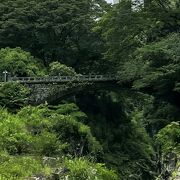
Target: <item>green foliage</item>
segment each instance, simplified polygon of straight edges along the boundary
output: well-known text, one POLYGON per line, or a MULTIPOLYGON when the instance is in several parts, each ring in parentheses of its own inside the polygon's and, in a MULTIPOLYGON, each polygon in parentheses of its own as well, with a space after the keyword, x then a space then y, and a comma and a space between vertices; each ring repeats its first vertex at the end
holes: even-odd
MULTIPOLYGON (((164 2, 155 0, 148 4, 143 8, 136 11, 131 10, 128 2, 123 1, 118 5, 113 8, 111 12, 106 14, 100 21, 96 29, 101 32, 106 44, 107 49, 104 57, 114 66, 109 71, 113 70, 119 74, 120 81, 120 85, 126 84, 135 89, 153 95, 158 98, 153 99, 149 97, 139 96, 136 93, 133 98, 133 92, 129 90, 128 95, 125 92, 120 95, 125 97, 122 101, 124 105, 124 111, 132 122, 127 124, 123 123, 120 127, 122 134, 114 128, 108 134, 109 139, 104 140, 105 137, 104 133, 101 137, 107 144, 103 146, 105 152, 107 152, 104 157, 109 164, 119 168, 120 176, 124 179, 153 179, 153 175, 150 173, 153 169, 154 165, 151 156, 153 151, 150 143, 147 147, 150 140, 142 126, 146 127, 151 136, 155 134, 162 128, 172 121, 176 121, 179 116, 179 80, 180 68, 179 59, 179 33, 179 21, 178 15, 179 9, 178 4, 171 6, 169 1, 164 2), (115 137, 121 137, 119 141, 114 142, 115 137), (114 143, 109 145, 109 141, 114 143), (146 98, 147 102, 142 99, 146 98)), ((101 131, 101 128, 95 129, 98 131, 97 138, 101 131)), ((116 113, 112 113, 113 118, 116 113)), ((174 147, 178 147, 177 143, 174 147)))
POLYGON ((35 144, 39 144, 39 148, 31 148, 33 149, 41 150, 40 146, 41 147, 47 148, 45 152, 49 149, 49 152, 56 154, 55 151, 59 151, 57 147, 61 147, 59 149, 64 151, 72 155, 79 156, 91 154, 96 156, 97 152, 101 151, 101 147, 97 140, 92 136, 90 128, 82 123, 77 121, 77 117, 78 116, 74 117, 69 114, 63 115, 61 114, 62 110, 59 110, 64 107, 59 105, 58 109, 51 110, 46 107, 37 107, 35 108, 31 107, 27 107, 23 109, 18 113, 18 117, 25 119, 27 124, 28 129, 36 136, 37 133, 38 137, 35 144), (45 142, 46 136, 50 136, 49 141, 45 142), (45 133, 46 132, 56 133, 56 139, 53 134, 45 133), (62 144, 58 144, 59 141, 62 144), (41 144, 44 142, 46 144, 41 144), (54 148, 54 151, 51 149, 54 148), (44 141, 40 141, 44 139, 44 141))
MULTIPOLYGON (((48 132, 50 131, 49 123, 50 125, 50 120, 44 119, 44 121, 38 117, 35 113, 33 114, 29 114, 29 119, 25 117, 21 117, 18 113, 18 115, 12 115, 5 113, 4 112, 4 116, 1 120, 0 126, 1 128, 0 138, 1 140, 1 144, 0 149, 5 150, 9 153, 13 155, 17 155, 16 154, 20 155, 26 153, 34 154, 51 156, 52 155, 60 154, 62 149, 64 148, 64 144, 59 141, 57 137, 57 135, 52 132, 48 132), (27 121, 30 120, 32 121, 27 121)), ((22 114, 24 110, 22 108, 22 112, 19 114, 22 114)))
POLYGON ((43 72, 43 67, 39 64, 37 59, 32 56, 29 52, 24 51, 20 48, 5 48, 0 50, 0 62, 1 66, 0 67, 0 71, 1 75, 4 70, 6 70, 13 76, 32 76, 45 74, 43 72))
POLYGON ((76 73, 73 68, 69 67, 68 67, 65 65, 58 62, 53 62, 48 66, 50 67, 49 71, 49 75, 54 76, 59 76, 57 75, 66 76, 71 76, 76 75, 76 73))
POLYGON ((72 103, 63 103, 65 104, 60 104, 57 106, 49 106, 49 108, 55 110, 58 114, 65 115, 69 115, 71 116, 78 121, 83 122, 85 122, 87 120, 87 116, 84 112, 80 111, 79 107, 76 104, 72 103))
MULTIPOLYGON (((40 61, 49 67, 49 75, 53 76, 64 75, 76 76, 75 70, 65 65, 72 65, 81 73, 99 73, 114 72, 119 75, 121 86, 132 87, 137 92, 122 90, 116 93, 101 90, 94 95, 90 94, 85 96, 81 95, 76 97, 76 102, 86 114, 81 111, 74 103, 66 103, 53 106, 24 107, 16 114, 11 114, 6 110, 0 108, 0 172, 7 180, 12 176, 18 179, 23 179, 38 173, 51 177, 52 167, 46 166, 42 163, 41 156, 50 156, 59 159, 58 166, 64 167, 63 178, 77 179, 104 180, 128 179, 149 180, 154 179, 155 166, 153 144, 149 136, 155 136, 155 146, 161 147, 164 154, 173 153, 179 154, 179 142, 180 136, 178 120, 180 116, 180 75, 180 56, 179 51, 180 47, 179 24, 179 0, 167 0, 163 1, 157 0, 145 1, 145 6, 140 6, 138 10, 132 8, 130 1, 122 1, 111 8, 102 0, 83 0, 79 1, 71 0, 28 0, 15 0, 1 0, 0 5, 0 61, 0 71, 8 70, 13 76, 37 76, 45 74, 45 70, 40 61), (119 176, 112 170, 108 170, 104 164, 96 163, 90 159, 105 162, 108 166, 117 170, 119 176), (34 58, 29 52, 42 59, 34 58), (55 59, 60 59, 60 62, 51 62, 55 59)), ((29 90, 19 83, 0 83, 0 105, 13 112, 25 105, 29 90)))
POLYGON ((28 88, 18 83, 14 82, 7 82, 9 83, 4 83, 0 84, 0 106, 8 108, 10 111, 14 111, 22 107, 26 104, 27 104, 27 96, 28 96, 30 92, 28 88))
MULTIPOLYGON (((106 164, 110 167, 117 170, 119 174, 119 179, 129 179, 130 177, 136 179, 147 179, 151 180, 154 176, 150 173, 153 171, 153 161, 154 153, 151 141, 144 127, 143 122, 143 112, 135 109, 138 105, 142 105, 139 100, 133 101, 130 97, 129 92, 125 93, 123 92, 118 94, 114 93, 109 94, 103 93, 99 93, 95 97, 90 95, 80 98, 80 107, 87 113, 88 117, 88 123, 92 129, 94 134, 101 143, 103 148, 103 154, 101 157, 106 164)), ((140 99, 136 93, 135 97, 140 99)))
MULTIPOLYGON (((22 180, 25 178, 31 178, 29 177, 40 175, 44 177, 51 178, 52 180, 52 174, 54 171, 52 167, 48 165, 43 164, 41 159, 36 157, 24 156, 16 156, 18 157, 10 156, 5 152, 1 152, 0 159, 0 178, 8 179, 12 179, 14 178, 22 180)), ((112 170, 108 170, 105 166, 104 164, 96 163, 89 160, 85 158, 73 158, 75 159, 70 158, 70 159, 66 158, 64 159, 62 158, 58 164, 61 166, 66 168, 68 170, 63 175, 61 174, 59 178, 63 178, 64 179, 68 177, 69 178, 75 180, 83 179, 86 180, 86 179, 93 180, 95 179, 100 180, 117 180, 118 178, 117 174, 112 170)))
POLYGON ((167 155, 169 153, 174 153, 180 155, 180 123, 178 122, 172 122, 164 128, 160 130, 156 136, 156 142, 161 148, 164 155, 167 155))
POLYGON ((24 108, 15 115, 13 115, 4 110, 0 110, 1 115, 0 118, 0 130, 1 128, 0 137, 0 173, 3 178, 13 178, 22 179, 38 174, 49 177, 53 171, 53 167, 44 165, 41 158, 42 156, 61 157, 59 165, 65 167, 69 170, 67 175, 75 180, 80 178, 101 179, 113 180, 118 179, 114 171, 108 169, 102 164, 97 164, 83 158, 74 158, 69 159, 67 158, 63 159, 63 157, 70 157, 88 155, 92 157, 96 155, 101 149, 100 145, 92 135, 89 127, 79 122, 69 115, 58 114, 59 109, 51 110, 46 106, 32 107, 29 106, 24 108))
POLYGON ((68 174, 68 178, 72 179, 73 180, 79 179, 84 180, 95 180, 93 179, 102 180, 118 180, 118 177, 113 170, 109 170, 103 165, 105 164, 99 164, 101 163, 95 164, 93 163, 84 158, 74 158, 76 159, 72 160, 67 159, 65 162, 66 167, 68 168, 70 172, 68 174))
POLYGON ((177 121, 180 115, 179 108, 169 103, 159 100, 153 99, 149 104, 144 107, 144 109, 143 113, 145 126, 148 132, 153 137, 158 131, 166 126, 171 122, 173 121, 177 121))
POLYGON ((40 161, 41 160, 35 159, 36 158, 25 156, 27 157, 13 157, 8 155, 1 152, 0 159, 1 163, 0 164, 0 178, 3 179, 15 179, 22 180, 25 178, 29 177, 34 174, 38 173, 42 171, 43 173, 43 167, 40 161))
POLYGON ((67 64, 76 65, 80 62, 84 63, 84 59, 89 60, 92 62, 99 58, 101 50, 101 41, 98 35, 91 30, 95 23, 95 19, 99 18, 102 14, 106 5, 105 0, 94 0, 96 1, 88 0, 75 1, 69 0, 64 1, 62 0, 47 0, 43 1, 39 0, 23 0, 25 1, 19 0, 14 1, 8 0, 2 0, 0 3, 0 47, 21 47, 28 50, 34 55, 40 57, 46 65, 54 59, 61 59, 63 63, 67 64))
MULTIPOLYGON (((136 151, 131 147, 132 143, 135 147, 141 144, 142 146, 137 148, 140 154, 147 158, 149 153, 148 148, 146 147, 136 139, 136 135, 140 134, 144 139, 140 142, 150 142, 150 139, 146 137, 146 133, 141 126, 144 126, 152 137, 162 128, 163 128, 171 122, 179 119, 180 96, 179 91, 179 77, 180 71, 179 56, 179 6, 179 1, 163 1, 153 0, 151 1, 145 1, 145 6, 140 8, 138 11, 130 8, 129 1, 123 1, 114 7, 111 12, 106 14, 100 21, 96 29, 96 30, 101 32, 106 44, 106 52, 104 57, 114 65, 110 70, 113 70, 119 74, 120 82, 119 82, 121 86, 126 85, 135 88, 132 90, 140 91, 147 94, 153 95, 155 97, 145 97, 144 95, 138 96, 136 92, 133 98, 133 91, 128 91, 129 94, 121 93, 121 96, 125 96, 126 99, 121 100, 125 103, 124 111, 133 122, 127 125, 129 129, 125 133, 128 137, 121 147, 126 148, 127 143, 130 150, 132 148, 132 152, 128 152, 124 155, 118 155, 124 158, 120 162, 128 161, 129 155, 132 156, 129 164, 125 167, 123 162, 121 172, 126 172, 123 174, 120 173, 124 179, 146 179, 153 176, 148 176, 145 172, 151 172, 153 166, 152 162, 148 163, 140 158, 133 164, 133 159, 137 155, 132 153, 136 151), (133 140, 127 141, 132 138, 128 133, 133 129, 134 133, 133 140), (143 167, 140 171, 138 170, 139 166, 143 167), (134 127, 137 123, 139 125, 134 127), (128 171, 122 171, 126 169, 128 171)), ((117 167, 119 163, 116 162, 116 155, 112 154, 106 154, 106 159, 117 167)), ((114 133, 110 132, 108 136, 112 138, 107 142, 112 141, 114 133)), ((125 139, 125 137, 119 135, 120 139, 125 139)), ((179 148, 179 145, 174 144, 174 147, 179 148)), ((111 152, 116 152, 118 146, 111 152)), ((167 142, 167 146, 172 143, 167 142)))
MULTIPOLYGON (((68 152, 73 155, 79 156, 91 154, 94 155, 98 154, 99 151, 101 151, 101 147, 94 137, 92 135, 89 127, 82 124, 83 123, 78 122, 70 117, 65 117, 67 118, 63 118, 55 124, 53 129, 57 132, 60 139, 64 139, 69 143, 68 152)), ((57 117, 55 118, 59 118, 61 117, 57 117)))
MULTIPOLYGON (((102 19, 99 21, 98 25, 95 29, 101 32, 102 36, 105 40, 106 46, 105 58, 113 64, 113 68, 117 71, 122 71, 122 67, 124 63, 128 63, 131 58, 132 54, 136 51, 137 48, 142 47, 148 43, 153 42, 159 40, 164 37, 171 33, 175 32, 179 32, 179 3, 172 3, 172 1, 163 1, 153 0, 147 2, 147 7, 145 1, 145 7, 141 7, 138 11, 131 9, 131 1, 122 1, 116 6, 108 13, 104 15, 102 19), (172 6, 170 5, 175 4, 172 6)), ((133 66, 134 61, 131 65, 133 66)))
POLYGON ((160 39, 158 38, 164 37, 170 33, 178 32, 180 23, 179 20, 179 7, 180 9, 179 2, 176 0, 166 0, 162 1, 158 0, 151 0, 149 4, 146 9, 147 15, 145 15, 145 17, 150 19, 149 29, 147 30, 148 40, 149 41, 155 41, 160 39))
POLYGON ((31 143, 31 147, 30 152, 33 154, 37 154, 47 156, 53 156, 58 154, 58 155, 62 154, 62 150, 64 150, 65 149, 67 145, 59 141, 61 140, 58 140, 57 135, 50 132, 44 130, 43 132, 42 132, 38 135, 32 137, 31 143))
POLYGON ((7 113, 3 119, 1 119, 0 125, 1 129, 0 138, 0 149, 8 151, 11 154, 18 154, 27 153, 30 143, 30 137, 25 127, 25 124, 20 122, 17 118, 8 114, 7 113))
POLYGON ((144 45, 145 40, 144 33, 142 30, 145 23, 144 19, 139 16, 140 12, 134 12, 129 9, 130 5, 130 1, 122 1, 119 5, 114 8, 101 19, 96 28, 96 31, 100 31, 101 32, 106 44, 107 49, 105 53, 105 57, 110 64, 111 62, 114 66, 110 67, 109 71, 113 71, 111 70, 117 71, 119 67, 121 64, 129 59, 129 55, 138 47, 141 47, 143 43, 144 45))
POLYGON ((160 42, 154 43, 150 45, 145 46, 137 51, 136 58, 137 56, 138 61, 144 63, 140 65, 142 65, 147 64, 145 69, 144 67, 144 70, 143 75, 139 73, 139 80, 135 81, 134 86, 137 88, 152 87, 157 91, 162 94, 163 93, 167 93, 170 91, 174 91, 175 87, 180 80, 178 75, 180 72, 179 64, 180 62, 180 54, 179 52, 180 44, 179 42, 180 38, 179 34, 173 34, 162 40, 160 42))

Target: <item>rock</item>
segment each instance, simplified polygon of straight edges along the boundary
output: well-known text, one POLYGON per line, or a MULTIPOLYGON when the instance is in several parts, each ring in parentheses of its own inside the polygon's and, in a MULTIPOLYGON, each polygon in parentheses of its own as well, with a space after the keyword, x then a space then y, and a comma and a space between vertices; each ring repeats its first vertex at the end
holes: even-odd
POLYGON ((34 175, 31 177, 26 180, 47 180, 47 179, 44 175, 40 174, 36 175, 34 175))

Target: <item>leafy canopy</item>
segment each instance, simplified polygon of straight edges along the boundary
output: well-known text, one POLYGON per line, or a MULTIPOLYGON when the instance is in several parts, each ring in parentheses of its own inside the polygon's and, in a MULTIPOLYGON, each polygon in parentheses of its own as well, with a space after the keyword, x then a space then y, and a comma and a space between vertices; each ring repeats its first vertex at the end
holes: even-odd
POLYGON ((0 49, 0 62, 1 66, 0 67, 0 72, 2 76, 3 71, 7 70, 9 74, 13 76, 32 76, 44 74, 43 71, 43 66, 38 62, 39 61, 28 52, 24 51, 20 48, 4 48, 0 49))
POLYGON ((58 62, 53 62, 49 64, 50 69, 49 70, 49 75, 54 76, 60 76, 58 75, 65 76, 72 76, 76 74, 76 73, 72 67, 68 67, 65 65, 58 62))
POLYGON ((30 93, 29 89, 26 87, 18 83, 14 82, 7 82, 9 83, 4 83, 0 84, 0 106, 3 107, 4 107, 11 111, 15 111, 19 109, 25 105, 26 105, 28 100, 27 98, 30 93))
POLYGON ((51 179, 54 171, 54 163, 58 167, 63 167, 68 170, 62 174, 74 179, 94 179, 100 180, 104 179, 111 180, 117 180, 118 178, 115 172, 106 168, 104 164, 99 164, 95 162, 95 157, 100 150, 101 152, 101 147, 99 143, 92 135, 89 127, 77 121, 77 119, 72 116, 59 114, 58 112, 64 111, 62 106, 51 109, 45 106, 33 107, 29 106, 24 108, 16 114, 9 114, 6 110, 0 109, 0 126, 1 130, 0 135, 0 173, 3 177, 9 179, 15 177, 19 179, 27 178, 33 175, 40 174, 51 179), (55 159, 52 164, 42 160, 42 156, 52 157, 50 159, 55 159), (82 157, 87 154, 86 158, 82 157))
POLYGON ((55 59, 61 59, 64 64, 77 65, 77 62, 81 61, 83 62, 85 58, 92 61, 99 59, 99 51, 102 44, 97 34, 92 31, 92 28, 96 22, 96 20, 103 14, 106 4, 104 0, 83 0, 79 1, 75 0, 36 0, 18 0, 14 1, 10 0, 2 0, 0 3, 0 47, 20 47, 31 52, 34 55, 44 60, 45 65, 55 59))

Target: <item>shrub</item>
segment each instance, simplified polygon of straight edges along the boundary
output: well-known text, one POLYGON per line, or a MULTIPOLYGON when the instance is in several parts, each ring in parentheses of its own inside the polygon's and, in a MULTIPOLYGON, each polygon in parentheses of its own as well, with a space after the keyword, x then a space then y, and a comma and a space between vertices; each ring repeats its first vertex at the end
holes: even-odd
POLYGON ((49 71, 50 75, 55 76, 61 75, 62 76, 72 76, 76 74, 76 73, 73 68, 67 66, 58 62, 54 62, 50 64, 49 67, 50 67, 49 71))
POLYGON ((118 177, 116 173, 112 170, 108 170, 104 165, 104 164, 90 162, 90 161, 84 158, 76 158, 72 160, 68 160, 68 158, 65 162, 65 164, 69 171, 68 176, 70 179, 79 180, 79 179, 84 180, 118 180, 118 177))
POLYGON ((13 76, 31 76, 44 74, 44 70, 40 70, 41 67, 43 69, 42 65, 40 65, 34 57, 28 52, 24 51, 20 48, 3 48, 5 49, 0 49, 0 65, 1 63, 0 69, 0 73, 1 73, 5 70, 6 70, 13 76))
POLYGON ((18 83, 14 82, 7 82, 9 83, 1 84, 0 87, 0 106, 5 107, 9 110, 12 111, 14 111, 24 106, 27 102, 27 96, 28 96, 30 92, 29 89, 22 85, 18 83))

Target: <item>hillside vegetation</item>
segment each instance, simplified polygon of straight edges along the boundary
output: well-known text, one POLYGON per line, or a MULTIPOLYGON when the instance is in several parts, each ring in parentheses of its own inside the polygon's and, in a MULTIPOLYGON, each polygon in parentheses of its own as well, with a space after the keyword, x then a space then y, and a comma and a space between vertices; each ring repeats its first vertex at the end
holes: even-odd
POLYGON ((180 2, 176 0, 155 0, 147 1, 143 4, 126 0, 114 5, 107 4, 104 0, 13 0, 1 0, 0 5, 0 127, 0 179, 15 179, 19 180, 35 178, 75 180, 178 180, 180 160, 180 33, 180 2), (32 106, 28 103, 32 93, 29 87, 17 82, 4 82, 3 71, 8 71, 8 76, 19 77, 80 76, 84 74, 112 74, 118 76, 117 89, 105 89, 90 91, 83 90, 79 93, 64 99, 56 104, 41 104, 37 106, 32 106))

